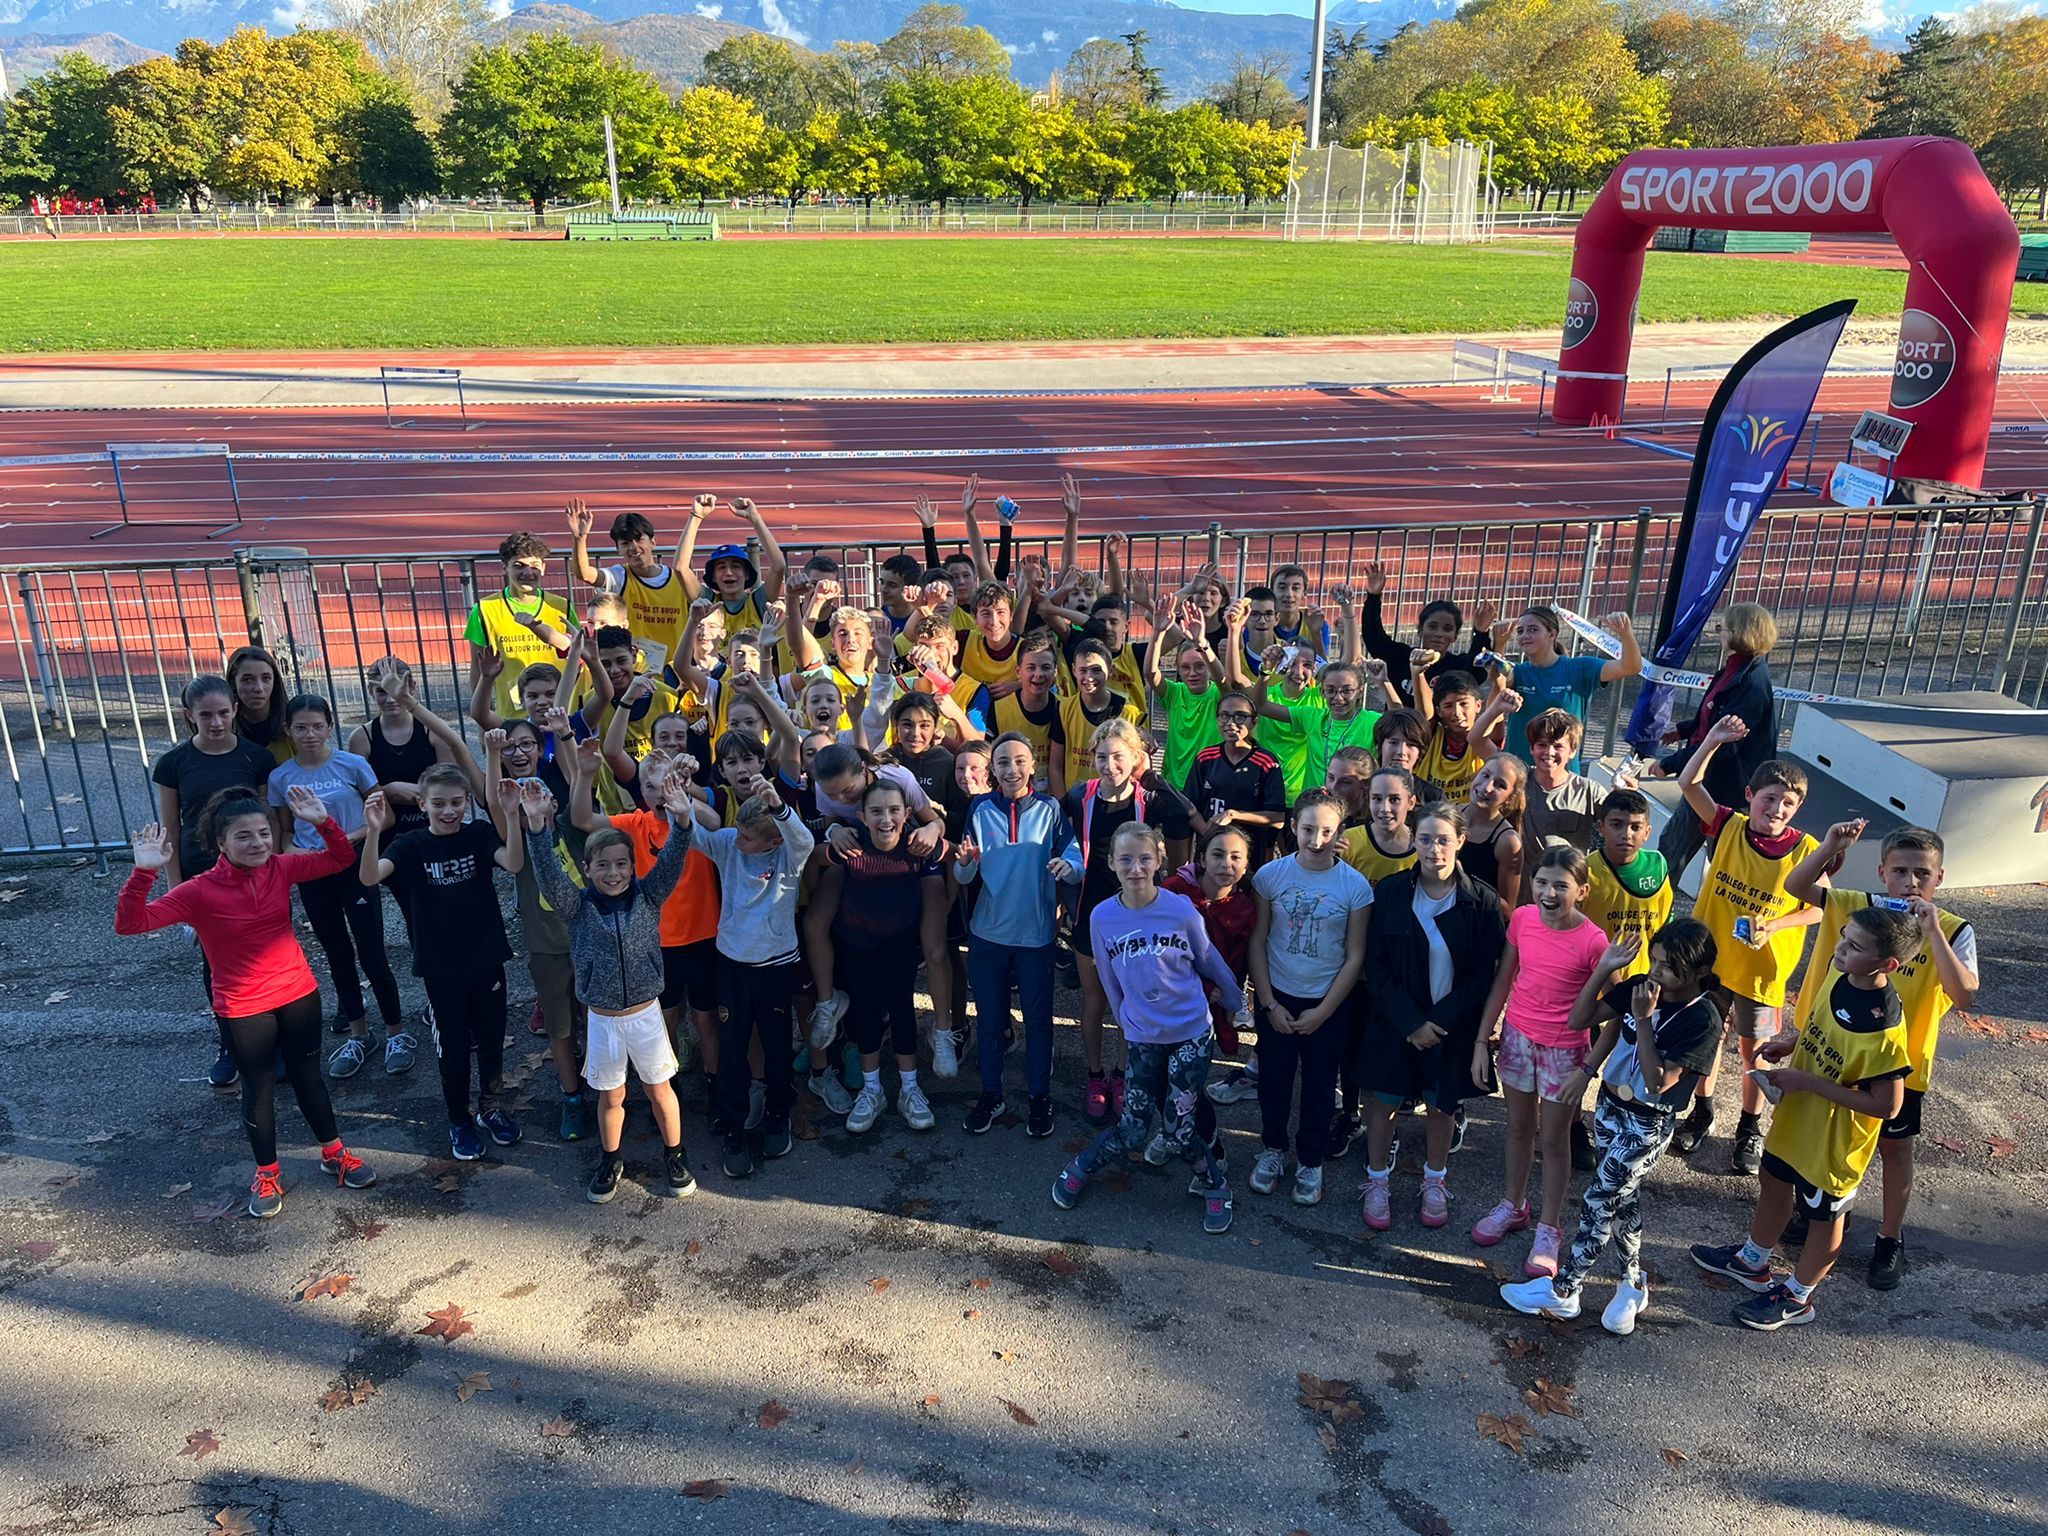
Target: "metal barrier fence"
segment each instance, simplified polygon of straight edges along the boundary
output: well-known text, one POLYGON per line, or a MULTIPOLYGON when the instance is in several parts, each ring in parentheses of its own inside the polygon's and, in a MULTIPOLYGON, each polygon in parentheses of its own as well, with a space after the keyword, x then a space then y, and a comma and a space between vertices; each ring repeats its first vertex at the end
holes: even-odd
MULTIPOLYGON (((211 561, 0 569, 0 746, 9 780, 0 811, 0 855, 102 853, 124 847, 129 831, 156 816, 148 765, 185 735, 176 701, 184 679, 221 669, 229 652, 253 640, 277 654, 287 689, 317 691, 333 701, 346 729, 370 711, 363 669, 386 653, 409 660, 431 706, 468 732, 466 614, 500 579, 493 556, 308 559, 296 551, 245 550, 211 561)), ((1729 595, 1772 607, 1785 638, 1772 664, 1779 685, 1847 695, 1991 688, 2037 708, 2048 693, 2048 568, 2040 556, 2048 498, 2033 502, 1861 511, 1821 508, 1766 513, 1746 544, 1729 595)), ((1422 600, 1447 595, 1467 607, 1484 598, 1509 617, 1529 602, 1559 600, 1590 616, 1626 611, 1648 641, 1674 559, 1678 519, 1645 511, 1630 515, 1461 524, 1131 534, 1123 565, 1154 592, 1171 592, 1209 561, 1234 594, 1288 563, 1304 567, 1318 602, 1340 585, 1362 586, 1372 563, 1386 569, 1388 629, 1406 635, 1422 600)), ((825 546, 839 558, 850 598, 871 599, 876 565, 903 545, 825 546)), ((1589 751, 1611 748, 1632 687, 1613 688, 1589 725, 1589 751)), ((1030 538, 1017 551, 1057 562, 1057 541, 1030 538)), ((817 551, 790 546, 793 562, 817 551)))

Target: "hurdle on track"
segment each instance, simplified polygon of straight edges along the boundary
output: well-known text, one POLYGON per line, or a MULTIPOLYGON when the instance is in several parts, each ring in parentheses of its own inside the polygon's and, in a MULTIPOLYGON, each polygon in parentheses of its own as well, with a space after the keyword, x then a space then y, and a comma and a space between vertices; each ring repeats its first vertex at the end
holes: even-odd
MULTIPOLYGON (((380 365, 379 382, 387 429, 434 429, 468 431, 481 424, 471 422, 467 415, 462 372, 459 368, 423 367, 404 365, 380 365), (427 417, 400 419, 394 411, 391 396, 391 388, 394 383, 401 385, 425 385, 452 386, 457 410, 457 420, 427 417)), ((412 406, 400 405, 401 410, 423 409, 416 401, 412 406)))
POLYGON ((129 499, 130 479, 136 464, 168 460, 220 459, 225 470, 226 483, 233 515, 231 521, 212 526, 205 535, 209 539, 243 526, 244 521, 231 448, 225 444, 195 443, 190 444, 108 443, 105 454, 111 467, 121 519, 88 535, 94 540, 129 527, 206 527, 215 521, 214 517, 154 520, 142 525, 134 521, 129 499), (123 459, 132 467, 124 473, 123 459))

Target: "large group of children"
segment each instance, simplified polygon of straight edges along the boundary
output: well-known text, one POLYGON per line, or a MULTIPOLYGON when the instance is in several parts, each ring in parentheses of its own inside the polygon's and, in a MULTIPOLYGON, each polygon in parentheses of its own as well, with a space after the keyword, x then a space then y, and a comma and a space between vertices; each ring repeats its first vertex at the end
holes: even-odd
POLYGON ((1755 737, 1776 729, 1751 703, 1776 627, 1752 604, 1728 609, 1724 664, 1667 759, 1597 781, 1578 771, 1586 710, 1600 688, 1642 667, 1626 616, 1609 616, 1613 658, 1562 655, 1559 612, 1423 604, 1412 639, 1395 639, 1382 567, 1312 607, 1307 572, 1289 565, 1238 595, 1207 565, 1176 592, 1152 591, 1110 533, 1098 572, 1079 564, 1079 494, 1069 479, 1059 565, 1014 556, 1010 500, 991 557, 966 483, 963 550, 941 552, 934 506, 918 503, 924 551, 880 562, 872 608, 853 604, 829 555, 791 569, 756 506, 731 502, 754 542, 696 550, 717 502, 697 497, 670 563, 645 515, 614 519, 614 564, 591 557, 592 514, 570 504, 572 599, 548 595, 549 542, 530 531, 503 540, 504 585, 469 615, 473 716, 482 763, 395 656, 368 669, 369 717, 338 746, 335 710, 250 645, 182 692, 190 737, 155 763, 161 822, 138 833, 116 930, 192 929, 220 1038, 214 1085, 241 1090, 259 1217, 282 1209, 274 1099, 281 1072, 342 1185, 374 1179, 342 1139, 320 1066, 323 1003, 293 923, 292 890, 333 980, 332 1078, 363 1072, 372 1052, 363 979, 383 1022, 382 1070, 406 1073, 418 1051, 385 950, 384 889, 396 899, 424 996, 456 1160, 522 1139, 501 1087, 512 945, 497 888, 510 875, 535 1005, 560 1084, 560 1137, 598 1140, 591 1201, 619 1191, 628 1079, 637 1078, 665 1153, 657 1190, 692 1193, 679 1082, 700 1068, 725 1176, 789 1155, 803 1087, 857 1137, 891 1110, 914 1132, 936 1125, 919 1068, 953 1079, 971 1039, 978 1084, 963 1130, 1054 1134, 1055 983, 1071 964, 1092 1140, 1056 1172, 1050 1198, 1063 1209, 1126 1156, 1188 1163, 1206 1232, 1231 1226, 1234 1189, 1216 1109, 1256 1097, 1260 1148, 1244 1177, 1253 1192, 1319 1203, 1329 1162, 1362 1145, 1364 1225, 1390 1229, 1402 1113, 1422 1112, 1418 1225, 1445 1227, 1468 1103, 1499 1089, 1506 1103, 1501 1193, 1469 1229, 1480 1247, 1530 1232, 1514 1308, 1568 1319, 1610 1238, 1622 1276, 1602 1321, 1627 1334, 1649 1298, 1641 1257, 1641 1184, 1667 1149, 1702 1160, 1726 1035, 1742 1067, 1731 1168, 1761 1181, 1747 1239, 1692 1256, 1752 1292, 1735 1314, 1756 1329, 1812 1320, 1812 1292, 1840 1252, 1845 1214, 1873 1158, 1884 1185, 1871 1285, 1898 1284, 1914 1147, 1941 1017, 1978 987, 1972 930, 1940 907, 1941 840, 1911 827, 1883 839, 1881 893, 1831 887, 1863 824, 1799 831, 1805 776, 1755 737), (1675 775, 1686 812, 1652 848, 1652 806, 1632 774, 1675 775), (1709 855, 1691 917, 1674 918, 1674 881, 1698 845, 1709 855), (1772 1252, 1796 1220, 1797 1267, 1781 1273, 1772 1252), (1022 1045, 1023 1096, 1011 1113, 1009 1053, 1022 1045), (914 996, 920 968, 933 1006, 924 1031, 914 996), (1822 929, 1795 996, 1808 926, 1822 929))

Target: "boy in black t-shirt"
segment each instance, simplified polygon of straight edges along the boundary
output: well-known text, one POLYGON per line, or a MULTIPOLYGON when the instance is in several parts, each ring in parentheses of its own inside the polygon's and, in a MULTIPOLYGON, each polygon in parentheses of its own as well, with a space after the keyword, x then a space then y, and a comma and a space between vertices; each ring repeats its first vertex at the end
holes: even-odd
MULTIPOLYGON (((379 844, 396 817, 381 791, 371 794, 364 804, 365 834, 359 873, 365 887, 387 882, 408 888, 414 920, 414 973, 422 979, 431 1004, 453 1157, 462 1162, 482 1159, 485 1131, 500 1147, 516 1144, 523 1134, 515 1119, 499 1105, 506 1017, 505 960, 511 958, 493 876, 494 868, 516 873, 524 862, 523 842, 502 843, 489 820, 469 821, 470 792, 461 768, 439 763, 425 771, 418 782, 428 828, 401 835, 385 853, 379 844), (470 1107, 470 1061, 473 1052, 477 1065, 478 1089, 475 1112, 470 1107)), ((500 783, 499 800, 510 818, 518 814, 518 785, 509 779, 500 783)))
POLYGON ((1519 1311, 1564 1319, 1578 1316, 1581 1284, 1612 1236, 1622 1263, 1622 1281, 1601 1319, 1608 1332, 1626 1336, 1647 1304, 1648 1288, 1641 1266, 1641 1183, 1670 1143, 1679 1111, 1715 1058, 1724 1022, 1714 1002, 1716 943, 1704 924, 1688 919, 1665 924, 1649 939, 1649 971, 1628 979, 1642 942, 1631 934, 1610 945, 1582 989, 1570 1022, 1577 1028, 1601 1028, 1586 1066, 1565 1086, 1564 1099, 1576 1103, 1593 1071, 1602 1083, 1594 1118, 1598 1160, 1583 1198, 1580 1224, 1556 1275, 1500 1286, 1501 1298, 1519 1311))

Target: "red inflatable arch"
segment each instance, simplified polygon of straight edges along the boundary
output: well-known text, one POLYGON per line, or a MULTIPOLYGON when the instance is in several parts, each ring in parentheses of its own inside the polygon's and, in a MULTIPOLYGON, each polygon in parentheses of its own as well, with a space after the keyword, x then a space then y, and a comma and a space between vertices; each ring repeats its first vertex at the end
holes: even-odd
POLYGON ((1623 159, 1589 208, 1577 234, 1555 401, 1557 420, 1578 425, 1619 419, 1645 252, 1660 225, 1737 230, 1891 233, 1910 266, 1891 396, 1891 411, 1917 425, 1897 464, 1896 475, 1979 488, 2019 250, 2016 225, 1967 146, 1950 138, 1918 137, 1774 149, 1640 150, 1623 159))

